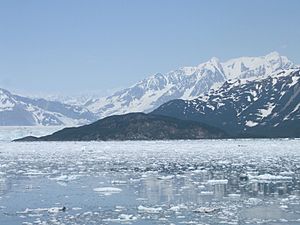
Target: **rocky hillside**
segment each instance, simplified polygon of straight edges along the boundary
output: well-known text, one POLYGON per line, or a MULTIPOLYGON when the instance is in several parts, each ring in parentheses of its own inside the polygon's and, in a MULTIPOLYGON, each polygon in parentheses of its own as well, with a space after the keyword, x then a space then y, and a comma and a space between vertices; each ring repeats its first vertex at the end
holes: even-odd
POLYGON ((183 139, 193 139, 216 138, 224 138, 228 136, 221 130, 193 121, 185 121, 169 117, 157 115, 149 115, 142 113, 133 113, 119 116, 111 116, 91 124, 75 128, 66 128, 53 134, 39 138, 33 137, 26 137, 17 141, 97 141, 120 140, 160 140, 183 139))
POLYGON ((193 100, 174 100, 164 104, 152 112, 152 114, 170 116, 181 119, 190 120, 208 124, 217 127, 234 136, 239 137, 300 137, 300 69, 291 69, 276 73, 264 78, 264 77, 251 80, 241 80, 239 79, 225 82, 220 88, 207 94, 193 100))

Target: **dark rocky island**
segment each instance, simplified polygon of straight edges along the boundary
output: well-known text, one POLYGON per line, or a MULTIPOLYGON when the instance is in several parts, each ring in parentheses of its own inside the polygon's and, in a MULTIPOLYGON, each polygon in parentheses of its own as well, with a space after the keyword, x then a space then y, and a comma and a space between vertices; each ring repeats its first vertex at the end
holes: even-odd
POLYGON ((107 117, 89 125, 71 128, 66 128, 52 134, 38 138, 31 136, 15 140, 16 141, 98 141, 121 140, 163 140, 186 139, 207 139, 228 138, 227 134, 221 130, 199 122, 182 120, 161 115, 156 115, 140 113, 129 113, 131 114, 113 116, 107 117))

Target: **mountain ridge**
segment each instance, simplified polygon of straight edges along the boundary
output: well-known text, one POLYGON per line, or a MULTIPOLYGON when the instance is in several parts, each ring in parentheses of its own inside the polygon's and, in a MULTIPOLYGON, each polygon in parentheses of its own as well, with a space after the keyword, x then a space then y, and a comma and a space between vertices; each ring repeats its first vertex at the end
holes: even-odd
POLYGON ((151 113, 155 114, 169 116, 181 119, 191 120, 208 124, 219 128, 231 135, 249 137, 253 136, 258 137, 300 137, 300 132, 294 132, 300 130, 300 124, 300 69, 289 69, 265 78, 262 77, 248 81, 239 79, 231 81, 226 81, 218 90, 212 90, 209 94, 201 96, 193 100, 173 100, 162 105, 151 113))
POLYGON ((296 65, 290 61, 286 56, 280 56, 278 52, 273 52, 265 56, 257 57, 243 57, 231 59, 223 63, 215 57, 206 62, 200 64, 194 67, 182 67, 176 70, 173 70, 165 74, 158 73, 146 78, 132 86, 119 91, 110 96, 88 101, 85 105, 90 111, 98 114, 100 118, 111 115, 118 114, 122 114, 132 112, 150 112, 162 104, 174 99, 193 99, 213 88, 217 88, 226 81, 232 79, 246 79, 266 76, 277 71, 293 68, 296 65))
POLYGON ((61 126, 64 125, 69 126, 80 125, 90 123, 107 116, 124 114, 132 112, 150 112, 167 102, 176 99, 191 100, 199 96, 212 90, 216 90, 227 81, 239 79, 242 80, 251 80, 260 78, 264 78, 271 74, 290 69, 295 67, 295 64, 290 61, 287 57, 279 55, 276 51, 265 56, 257 57, 243 57, 231 59, 225 62, 220 62, 219 58, 213 57, 206 62, 193 67, 182 67, 164 74, 158 73, 146 78, 132 86, 116 92, 112 95, 103 98, 91 99, 80 98, 81 103, 77 103, 67 98, 60 98, 61 102, 54 101, 37 98, 23 97, 18 95, 14 95, 3 89, 0 93, 0 125, 41 125, 48 126, 57 125, 61 126), (69 102, 73 104, 62 103, 65 101, 69 102))
POLYGON ((91 124, 76 128, 67 128, 50 135, 39 138, 29 136, 16 141, 88 141, 92 140, 97 141, 122 140, 161 140, 184 139, 221 138, 296 138, 300 137, 300 68, 296 69, 291 69, 271 74, 266 77, 261 77, 249 80, 243 79, 238 79, 226 81, 220 88, 201 95, 197 99, 189 100, 175 99, 164 104, 150 113, 133 113, 109 116, 91 124))
POLYGON ((51 126, 63 126, 61 125, 69 126, 80 125, 92 122, 97 119, 96 115, 84 108, 79 106, 75 106, 64 104, 60 102, 54 101, 50 101, 40 98, 30 98, 17 95, 13 94, 8 91, 4 89, 0 88, 0 126, 32 126, 36 125, 51 126))
POLYGON ((116 115, 107 117, 99 120, 91 124, 73 128, 66 128, 49 135, 38 138, 30 136, 13 141, 91 141, 106 141, 115 140, 119 141, 126 140, 160 140, 185 139, 201 139, 224 138, 229 136, 226 133, 217 128, 212 127, 208 125, 192 121, 187 121, 160 115, 153 115, 141 113, 131 113, 123 115, 116 115))

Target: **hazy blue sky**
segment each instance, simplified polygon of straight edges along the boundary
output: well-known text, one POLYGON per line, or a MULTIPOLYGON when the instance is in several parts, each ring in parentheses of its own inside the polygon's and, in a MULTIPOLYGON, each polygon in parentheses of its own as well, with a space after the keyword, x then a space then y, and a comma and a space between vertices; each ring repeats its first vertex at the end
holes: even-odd
POLYGON ((73 94, 94 91, 102 93, 130 85, 151 74, 158 72, 166 72, 181 66, 196 65, 214 56, 224 60, 234 57, 264 55, 275 50, 282 54, 287 56, 296 63, 300 63, 300 0, 231 0, 209 0, 205 1, 197 0, 135 0, 108 0, 104 1, 96 0, 34 0, 1 0, 0 5, 0 87, 25 93, 60 93, 73 94))

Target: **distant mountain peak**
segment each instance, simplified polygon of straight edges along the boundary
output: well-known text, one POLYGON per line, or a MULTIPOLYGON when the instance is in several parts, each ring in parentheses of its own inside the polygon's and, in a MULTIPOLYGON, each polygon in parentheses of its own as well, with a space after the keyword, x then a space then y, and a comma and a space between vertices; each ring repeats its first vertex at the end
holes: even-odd
POLYGON ((242 57, 231 59, 221 63, 218 58, 213 57, 207 61, 196 66, 188 66, 173 70, 167 73, 157 73, 152 75, 129 87, 119 91, 107 97, 95 98, 85 98, 77 104, 72 99, 72 105, 42 99, 28 98, 14 95, 4 89, 0 89, 0 123, 7 125, 7 121, 16 125, 73 125, 87 123, 91 122, 97 119, 112 115, 134 112, 149 112, 163 104, 171 100, 177 99, 190 100, 198 97, 205 93, 209 93, 213 90, 217 90, 226 81, 233 80, 237 86, 247 80, 262 79, 282 71, 286 71, 296 67, 287 57, 281 55, 277 52, 272 52, 264 56, 254 57, 242 57), (81 107, 82 103, 85 106, 81 107))
POLYGON ((268 53, 270 54, 265 55, 266 60, 267 59, 278 58, 282 57, 277 51, 273 51, 273 52, 268 53))
POLYGON ((152 114, 170 116, 187 120, 192 120, 210 125, 222 129, 226 132, 236 137, 299 137, 300 123, 300 69, 290 69, 275 73, 271 76, 249 80, 245 80, 237 79, 225 82, 219 89, 212 91, 207 95, 202 95, 192 100, 174 100, 164 104, 152 112, 152 114))
POLYGON ((242 57, 231 59, 225 62, 220 62, 219 58, 213 57, 207 61, 196 66, 183 67, 171 71, 165 74, 159 73, 153 75, 128 88, 121 90, 110 96, 89 102, 85 105, 93 112, 99 114, 100 118, 111 115, 142 111, 149 112, 166 102, 175 99, 193 99, 204 93, 208 92, 212 88, 217 88, 228 79, 248 79, 252 78, 265 77, 275 72, 293 68, 294 64, 286 57, 281 55, 277 52, 272 52, 264 56, 254 57, 242 57))
POLYGON ((197 70, 198 69, 200 70, 204 68, 208 69, 213 68, 218 68, 222 67, 221 64, 220 60, 216 57, 212 57, 211 59, 206 62, 202 63, 197 66, 197 70))
POLYGON ((220 62, 219 58, 215 57, 213 57, 208 61, 211 62, 213 64, 218 65, 220 62))
POLYGON ((84 124, 95 121, 97 119, 95 115, 86 109, 82 107, 69 105, 54 101, 48 101, 44 99, 37 99, 19 96, 15 95, 4 89, 0 89, 0 126, 25 126, 42 125, 46 126, 59 125, 59 126, 66 125, 79 125, 84 124))

